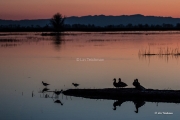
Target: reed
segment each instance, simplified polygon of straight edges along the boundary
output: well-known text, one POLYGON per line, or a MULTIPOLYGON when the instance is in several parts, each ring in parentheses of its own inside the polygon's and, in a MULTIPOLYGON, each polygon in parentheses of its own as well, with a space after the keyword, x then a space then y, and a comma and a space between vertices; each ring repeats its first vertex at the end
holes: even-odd
POLYGON ((147 56, 157 55, 160 56, 167 56, 171 55, 172 56, 179 56, 180 55, 179 48, 175 48, 173 49, 168 47, 164 49, 163 48, 159 48, 159 51, 156 53, 152 52, 150 48, 150 46, 147 50, 147 48, 144 50, 139 50, 138 55, 147 56))

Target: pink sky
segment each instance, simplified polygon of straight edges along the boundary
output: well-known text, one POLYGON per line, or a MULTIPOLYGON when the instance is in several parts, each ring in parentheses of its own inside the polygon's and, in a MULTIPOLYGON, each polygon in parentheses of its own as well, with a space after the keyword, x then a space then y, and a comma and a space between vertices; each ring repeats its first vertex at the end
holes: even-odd
POLYGON ((141 14, 145 15, 164 16, 171 16, 176 18, 180 18, 180 11, 179 7, 180 3, 180 0, 128 0, 2 0, 0 6, 0 19, 12 19, 16 20, 21 19, 38 19, 51 18, 53 14, 57 13, 58 12, 66 16, 77 16, 94 15, 98 15, 102 14, 107 15, 124 15, 141 14))

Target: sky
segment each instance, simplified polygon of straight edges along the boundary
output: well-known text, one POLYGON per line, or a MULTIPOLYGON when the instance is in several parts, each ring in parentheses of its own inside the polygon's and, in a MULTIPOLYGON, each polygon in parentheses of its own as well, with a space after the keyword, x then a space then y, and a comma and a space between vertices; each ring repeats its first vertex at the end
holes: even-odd
POLYGON ((11 19, 15 20, 28 19, 42 19, 51 18, 54 14, 58 12, 67 17, 71 16, 75 16, 96 15, 115 15, 113 16, 122 15, 142 14, 146 16, 152 15, 155 16, 163 16, 168 17, 170 16, 176 18, 180 18, 180 11, 179 7, 180 3, 180 0, 0 0, 0 19, 11 19))

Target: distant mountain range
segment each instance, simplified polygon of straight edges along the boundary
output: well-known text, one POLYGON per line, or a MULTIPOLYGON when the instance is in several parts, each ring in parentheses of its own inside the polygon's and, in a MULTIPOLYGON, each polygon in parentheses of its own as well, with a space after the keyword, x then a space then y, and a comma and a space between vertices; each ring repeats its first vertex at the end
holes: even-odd
MULTIPOLYGON (((121 24, 125 25, 129 24, 136 25, 140 24, 157 25, 162 25, 163 23, 168 24, 177 25, 175 24, 180 23, 180 18, 165 17, 151 16, 145 16, 140 14, 136 14, 134 15, 130 15, 112 16, 99 15, 89 16, 91 15, 87 16, 77 17, 76 16, 68 17, 66 18, 65 23, 66 24, 71 24, 69 25, 76 24, 82 24, 86 25, 91 24, 91 25, 93 24, 96 26, 101 26, 101 27, 109 25, 119 25, 121 24)), ((0 25, 14 25, 27 26, 31 26, 33 25, 34 27, 37 26, 37 25, 42 27, 46 25, 49 25, 49 19, 44 19, 26 20, 4 20, 0 19, 0 25)))

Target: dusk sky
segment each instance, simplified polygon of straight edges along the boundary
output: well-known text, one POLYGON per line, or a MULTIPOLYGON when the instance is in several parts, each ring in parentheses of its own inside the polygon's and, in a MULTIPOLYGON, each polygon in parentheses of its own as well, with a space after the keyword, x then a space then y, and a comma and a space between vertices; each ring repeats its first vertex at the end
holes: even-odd
POLYGON ((180 0, 1 0, 0 5, 0 19, 11 19, 15 20, 26 19, 40 19, 51 18, 53 14, 57 13, 58 12, 68 17, 71 16, 77 16, 94 15, 98 15, 102 14, 107 15, 127 15, 138 14, 158 16, 164 16, 168 17, 170 16, 176 18, 180 18, 180 11, 179 7, 180 3, 180 0))

